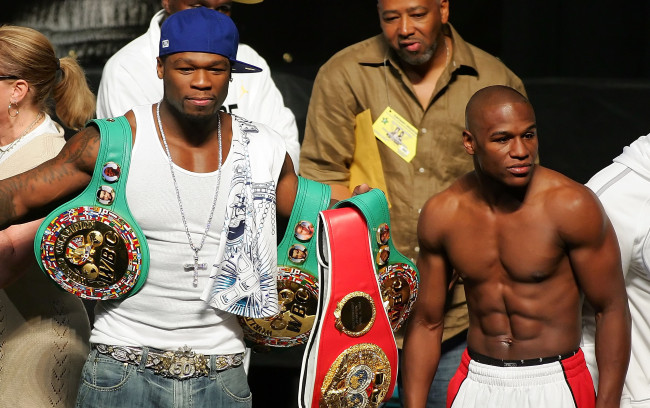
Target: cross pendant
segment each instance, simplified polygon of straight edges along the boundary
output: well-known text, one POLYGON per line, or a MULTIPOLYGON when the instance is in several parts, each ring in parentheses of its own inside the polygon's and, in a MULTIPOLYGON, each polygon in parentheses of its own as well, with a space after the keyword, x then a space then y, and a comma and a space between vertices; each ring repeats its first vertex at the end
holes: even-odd
POLYGON ((207 263, 200 263, 198 262, 199 258, 198 259, 198 254, 194 254, 194 262, 192 263, 188 263, 184 264, 184 269, 187 270, 193 270, 193 285, 196 287, 198 284, 198 273, 199 269, 202 270, 207 270, 207 263))

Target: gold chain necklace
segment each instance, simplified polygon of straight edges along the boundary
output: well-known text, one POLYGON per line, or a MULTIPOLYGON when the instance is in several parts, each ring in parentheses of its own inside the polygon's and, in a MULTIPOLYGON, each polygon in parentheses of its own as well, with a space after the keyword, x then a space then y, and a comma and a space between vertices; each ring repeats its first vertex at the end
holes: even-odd
POLYGON ((42 112, 40 110, 38 114, 32 123, 21 133, 21 135, 7 146, 5 147, 0 147, 0 159, 7 153, 13 149, 19 142, 22 138, 32 131, 37 122, 39 121, 42 116, 42 112))

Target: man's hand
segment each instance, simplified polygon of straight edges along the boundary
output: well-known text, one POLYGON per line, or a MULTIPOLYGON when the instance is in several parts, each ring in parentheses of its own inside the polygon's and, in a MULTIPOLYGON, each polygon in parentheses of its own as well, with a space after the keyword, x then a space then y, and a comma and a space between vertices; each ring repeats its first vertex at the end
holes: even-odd
POLYGON ((369 186, 370 185, 364 183, 355 187, 352 193, 352 196, 360 195, 369 191, 373 188, 369 186))

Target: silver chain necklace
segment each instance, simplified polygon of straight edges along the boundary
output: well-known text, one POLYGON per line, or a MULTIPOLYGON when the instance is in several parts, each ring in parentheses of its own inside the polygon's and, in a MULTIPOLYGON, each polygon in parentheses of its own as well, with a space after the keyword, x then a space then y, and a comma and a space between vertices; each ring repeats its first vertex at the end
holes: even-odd
POLYGON ((160 101, 156 109, 157 120, 163 142, 168 158, 170 169, 183 223, 190 247, 194 253, 194 258, 193 263, 184 264, 185 270, 193 270, 193 285, 198 287, 198 273, 199 269, 203 270, 207 270, 207 263, 199 263, 199 254, 204 244, 209 231, 216 206, 221 178, 222 158, 222 139, 220 113, 218 116, 218 132, 219 160, 217 182, 215 192, 209 217, 199 245, 198 247, 194 245, 188 226, 181 199, 178 185, 173 166, 173 162, 163 128, 160 113, 160 101))
POLYGON ((36 117, 32 123, 21 133, 21 135, 7 146, 5 147, 0 147, 0 159, 7 153, 13 149, 21 140, 27 134, 32 131, 35 125, 40 119, 42 117, 42 113, 39 111, 36 117))

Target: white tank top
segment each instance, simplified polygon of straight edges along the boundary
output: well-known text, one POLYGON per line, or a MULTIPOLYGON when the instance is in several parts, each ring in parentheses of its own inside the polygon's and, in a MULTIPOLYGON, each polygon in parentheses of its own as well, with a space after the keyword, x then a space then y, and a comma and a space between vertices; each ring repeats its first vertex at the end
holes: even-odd
MULTIPOLYGON (((121 301, 104 301, 97 304, 95 325, 91 335, 91 342, 114 345, 147 346, 165 350, 175 350, 185 345, 202 354, 230 354, 244 351, 243 334, 235 316, 208 306, 199 296, 208 283, 210 270, 216 256, 223 224, 229 185, 232 177, 232 161, 229 155, 223 164, 219 196, 209 232, 199 256, 199 262, 208 264, 208 268, 199 272, 198 287, 193 287, 193 271, 184 270, 184 264, 193 262, 193 256, 183 224, 166 153, 157 135, 151 105, 134 108, 137 127, 127 185, 127 199, 131 212, 146 236, 150 252, 150 266, 146 282, 137 294, 121 301)), ((218 172, 206 173, 193 173, 175 165, 174 169, 188 226, 194 245, 199 246, 207 223, 214 195, 218 172)), ((233 140, 240 135, 239 129, 233 127, 233 140)), ((213 160, 218 161, 218 151, 213 160)))

